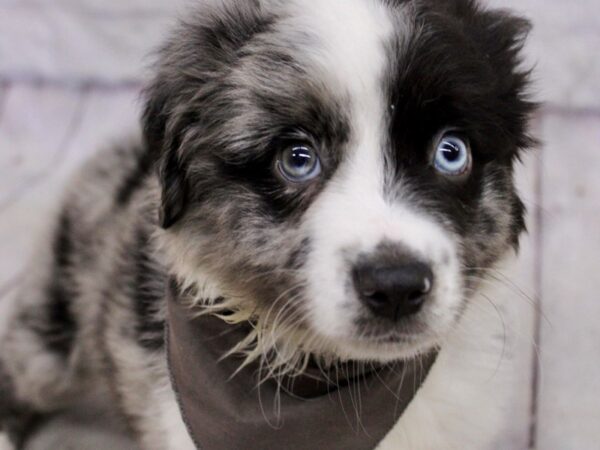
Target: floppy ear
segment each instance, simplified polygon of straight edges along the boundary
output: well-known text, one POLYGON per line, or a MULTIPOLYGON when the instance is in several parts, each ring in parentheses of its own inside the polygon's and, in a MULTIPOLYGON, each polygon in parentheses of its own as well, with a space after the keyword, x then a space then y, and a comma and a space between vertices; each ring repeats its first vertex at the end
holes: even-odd
POLYGON ((168 229, 178 221, 184 214, 187 202, 187 184, 185 178, 184 170, 178 162, 176 153, 173 151, 168 151, 158 167, 158 171, 162 189, 161 202, 159 213, 159 220, 160 226, 164 229, 168 229))
POLYGON ((496 75, 496 90, 500 92, 501 104, 498 109, 498 114, 502 115, 505 122, 507 131, 512 135, 519 149, 525 149, 536 145, 536 141, 528 133, 528 125, 530 117, 537 108, 537 103, 531 99, 529 90, 530 86, 531 70, 523 67, 523 48, 527 37, 531 29, 530 21, 503 10, 486 11, 482 16, 477 40, 482 45, 486 55, 496 75))
POLYGON ((146 104, 144 115, 144 131, 147 144, 158 172, 161 188, 160 225, 166 229, 177 223, 185 214, 188 201, 193 193, 189 187, 188 161, 194 156, 181 148, 186 133, 193 128, 201 127, 201 113, 204 99, 221 89, 219 76, 228 72, 230 67, 239 57, 239 48, 258 33, 267 30, 272 20, 262 12, 261 0, 244 1, 232 0, 219 0, 219 2, 208 2, 180 23, 179 27, 159 53, 160 58, 155 79, 145 92, 146 104))
POLYGON ((184 214, 187 201, 188 190, 186 179, 186 171, 178 153, 180 141, 178 137, 167 138, 166 131, 168 119, 167 108, 167 100, 169 95, 158 81, 146 91, 147 101, 144 116, 144 132, 146 144, 154 162, 157 172, 161 189, 161 201, 159 209, 159 223, 162 228, 167 229, 174 225, 184 214))
MULTIPOLYGON (((484 12, 481 16, 481 22, 478 30, 480 35, 476 37, 485 50, 487 56, 498 71, 505 76, 513 75, 517 74, 527 78, 529 71, 522 71, 522 51, 526 40, 532 28, 531 24, 526 18, 518 16, 506 10, 491 10, 484 12)), ((527 80, 517 80, 525 85, 527 80)), ((520 88, 524 86, 519 85, 520 88)))

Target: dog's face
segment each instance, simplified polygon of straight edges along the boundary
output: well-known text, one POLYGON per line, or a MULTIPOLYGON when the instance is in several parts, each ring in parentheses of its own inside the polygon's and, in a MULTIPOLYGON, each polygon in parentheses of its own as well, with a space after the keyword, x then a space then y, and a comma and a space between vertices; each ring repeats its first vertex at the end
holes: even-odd
POLYGON ((529 144, 525 126, 533 106, 524 98, 527 76, 518 69, 520 45, 528 24, 505 13, 483 11, 468 0, 429 1, 369 0, 210 1, 175 34, 164 50, 157 78, 148 91, 149 100, 145 118, 148 143, 158 153, 162 188, 162 223, 166 233, 167 246, 179 275, 191 281, 200 274, 216 282, 221 290, 281 330, 307 337, 306 342, 344 358, 386 360, 409 356, 438 344, 457 322, 472 296, 472 273, 488 268, 517 243, 523 226, 523 207, 513 187, 513 164, 520 150, 529 144))

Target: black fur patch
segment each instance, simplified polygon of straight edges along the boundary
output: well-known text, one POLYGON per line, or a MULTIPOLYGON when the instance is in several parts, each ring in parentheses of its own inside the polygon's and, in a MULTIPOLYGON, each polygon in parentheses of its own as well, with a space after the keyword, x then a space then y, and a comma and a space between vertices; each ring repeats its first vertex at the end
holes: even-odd
POLYGON ((33 327, 38 334, 42 337, 45 344, 50 351, 61 355, 66 358, 70 354, 78 328, 76 320, 71 308, 72 303, 76 293, 75 283, 71 275, 71 260, 73 253, 72 230, 71 220, 66 209, 60 217, 53 246, 54 267, 52 276, 47 289, 48 301, 45 305, 46 310, 44 316, 33 327))
POLYGON ((138 155, 137 163, 132 171, 131 170, 123 180, 117 191, 115 198, 115 203, 119 206, 125 206, 130 200, 133 195, 140 187, 143 183, 146 177, 150 174, 153 167, 153 156, 148 150, 144 149, 134 149, 138 155))
MULTIPOLYGON (((402 34, 389 48, 391 66, 389 70, 390 122, 390 138, 388 171, 390 195, 399 195, 394 189, 399 185, 411 202, 447 223, 461 236, 479 236, 493 242, 493 236, 502 232, 496 224, 498 213, 512 218, 511 243, 516 242, 523 229, 523 209, 511 206, 520 202, 512 184, 512 165, 523 149, 532 145, 534 141, 528 134, 528 120, 536 105, 528 99, 529 72, 518 68, 521 62, 519 54, 529 27, 525 20, 503 12, 482 10, 473 0, 454 0, 442 3, 430 0, 417 3, 413 29, 424 31, 411 34, 408 40, 402 34), (450 127, 470 142, 473 155, 473 171, 467 179, 455 180, 437 173, 432 164, 436 135, 450 127), (482 205, 482 197, 491 186, 495 189, 497 208, 492 215, 482 205)), ((477 252, 480 258, 486 250, 496 256, 500 248, 486 248, 484 252, 477 252)), ((477 265, 484 261, 473 260, 465 263, 477 265)))
POLYGON ((134 307, 136 319, 136 334, 138 342, 147 350, 160 350, 164 344, 164 320, 159 317, 159 309, 164 298, 164 287, 167 280, 163 270, 157 270, 156 263, 150 252, 149 241, 149 235, 147 231, 139 229, 136 235, 135 242, 134 265, 133 294, 134 307))

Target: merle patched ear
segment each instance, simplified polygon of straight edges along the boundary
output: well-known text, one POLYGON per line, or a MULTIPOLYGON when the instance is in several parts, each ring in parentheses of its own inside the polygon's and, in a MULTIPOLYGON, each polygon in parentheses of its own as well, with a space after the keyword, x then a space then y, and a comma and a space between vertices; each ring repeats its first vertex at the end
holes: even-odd
MULTIPOLYGON (((190 161, 200 157, 208 151, 202 137, 206 129, 215 126, 215 117, 205 113, 216 105, 223 105, 224 78, 231 68, 243 55, 241 49, 257 35, 267 30, 274 19, 263 11, 261 0, 221 0, 203 5, 197 14, 189 14, 172 33, 170 38, 160 52, 154 80, 145 92, 146 106, 143 118, 145 139, 156 165, 162 191, 160 211, 160 224, 165 229, 175 225, 185 214, 188 203, 194 198, 188 183, 190 161)), ((211 147, 212 153, 219 150, 211 147)))
POLYGON ((161 203, 159 214, 159 220, 160 226, 164 229, 168 229, 178 221, 184 214, 187 201, 187 185, 184 170, 177 160, 177 156, 175 152, 168 152, 158 166, 158 170, 162 188, 161 203))
POLYGON ((166 137, 166 131, 168 116, 166 109, 168 92, 163 89, 157 83, 145 92, 148 98, 144 115, 144 132, 146 144, 151 155, 159 178, 161 189, 161 203, 159 209, 159 225, 165 229, 169 228, 181 218, 185 209, 187 191, 185 170, 179 160, 177 142, 172 139, 166 137))

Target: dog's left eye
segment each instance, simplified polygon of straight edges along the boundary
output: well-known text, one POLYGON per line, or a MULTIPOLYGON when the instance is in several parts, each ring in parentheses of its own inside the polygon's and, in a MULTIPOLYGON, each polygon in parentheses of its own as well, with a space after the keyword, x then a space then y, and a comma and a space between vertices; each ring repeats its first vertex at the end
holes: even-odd
POLYGON ((434 166, 437 171, 445 175, 454 176, 462 175, 470 171, 472 158, 470 148, 468 142, 461 138, 451 133, 445 133, 439 140, 435 151, 434 166))
POLYGON ((321 163, 316 151, 307 145, 303 144, 293 144, 282 149, 278 155, 277 164, 277 168, 283 177, 289 181, 297 183, 309 181, 317 177, 321 171, 321 163))

